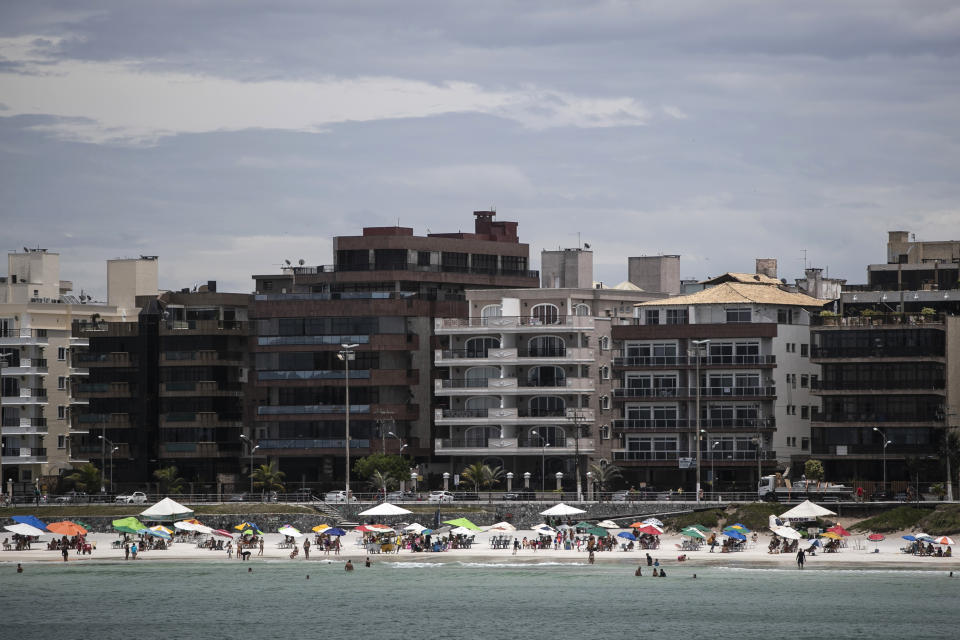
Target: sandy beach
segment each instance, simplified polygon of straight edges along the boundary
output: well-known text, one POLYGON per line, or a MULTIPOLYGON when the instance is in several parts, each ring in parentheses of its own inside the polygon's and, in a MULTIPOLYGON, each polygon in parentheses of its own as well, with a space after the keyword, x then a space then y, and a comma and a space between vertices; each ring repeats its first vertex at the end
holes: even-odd
MULTIPOLYGON (((819 552, 806 558, 806 569, 898 569, 948 571, 960 571, 960 557, 921 557, 902 553, 899 549, 907 544, 901 537, 905 532, 888 535, 884 541, 877 543, 867 541, 865 536, 857 535, 846 538, 847 546, 836 553, 819 552)), ((740 552, 721 553, 719 546, 712 554, 706 545, 697 551, 679 551, 681 536, 667 533, 662 536, 660 548, 648 553, 671 573, 694 573, 697 567, 716 566, 741 567, 796 568, 795 554, 767 554, 770 533, 760 533, 757 543, 740 552), (677 561, 680 554, 687 554, 687 561, 677 561)), ((395 553, 370 555, 371 562, 486 563, 588 563, 587 551, 563 550, 507 550, 490 548, 489 538, 504 532, 478 532, 472 548, 435 552, 416 553, 406 550, 395 553)), ((247 563, 251 565, 266 561, 283 561, 291 563, 344 562, 348 559, 360 564, 368 554, 358 543, 361 533, 349 533, 343 539, 343 547, 339 556, 311 550, 310 559, 306 561, 302 551, 303 538, 298 539, 302 550, 296 559, 289 559, 290 549, 278 548, 284 537, 276 532, 265 535, 264 556, 256 556, 256 549, 247 563)), ((173 543, 168 550, 141 551, 136 562, 191 562, 242 563, 235 558, 228 559, 226 552, 199 548, 193 543, 173 543)), ((98 532, 87 537, 97 545, 91 555, 70 554, 69 563, 125 562, 123 549, 110 548, 119 535, 98 532)), ((0 551, 0 564, 31 563, 63 563, 60 551, 46 551, 46 541, 41 541, 28 551, 0 551)), ((646 550, 620 551, 595 553, 595 563, 646 566, 646 550)), ((519 539, 535 537, 532 531, 521 530, 508 534, 519 539)))

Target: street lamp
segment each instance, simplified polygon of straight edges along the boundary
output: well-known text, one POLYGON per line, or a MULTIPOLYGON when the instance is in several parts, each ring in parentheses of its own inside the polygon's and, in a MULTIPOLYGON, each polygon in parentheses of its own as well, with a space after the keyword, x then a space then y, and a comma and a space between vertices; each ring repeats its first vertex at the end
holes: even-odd
POLYGON ((894 443, 888 439, 885 432, 877 427, 874 427, 873 430, 881 434, 884 440, 882 452, 883 478, 883 490, 885 494, 887 491, 886 458, 886 449, 888 445, 894 443))
POLYGON ((701 457, 700 452, 699 439, 701 420, 701 413, 700 409, 701 397, 700 369, 701 349, 703 346, 709 344, 709 339, 691 340, 691 344, 696 345, 696 351, 687 355, 694 355, 696 368, 695 374, 696 394, 695 413, 696 411, 696 426, 697 436, 695 440, 696 452, 696 483, 695 487, 696 497, 696 501, 699 503, 701 499, 701 457))
POLYGON ((401 445, 398 451, 398 455, 402 454, 403 450, 409 446, 405 443, 404 443, 402 439, 393 432, 388 432, 386 437, 392 437, 398 439, 401 445))
POLYGON ((250 484, 249 493, 253 495, 253 460, 254 452, 259 449, 259 445, 254 445, 251 439, 243 433, 240 437, 242 441, 247 443, 250 448, 249 453, 249 460, 250 458, 249 466, 250 484))
POLYGON ((531 435, 537 436, 541 439, 542 459, 541 482, 541 493, 545 492, 545 449, 551 445, 545 441, 544 436, 540 434, 536 431, 530 431, 531 435))
POLYGON ((711 465, 711 486, 712 490, 717 498, 717 485, 714 467, 715 451, 717 447, 721 444, 718 440, 712 444, 710 453, 711 465))
POLYGON ((2 497, 4 493, 3 470, 2 458, 3 454, 3 437, 2 432, 3 428, 2 405, 2 376, 3 368, 8 365, 6 358, 6 354, 4 357, 0 357, 0 497, 2 497))
POLYGON ((350 503, 350 408, 349 385, 349 362, 355 360, 355 352, 352 350, 359 346, 358 344, 341 344, 342 348, 338 353, 338 358, 344 362, 345 366, 345 439, 346 456, 345 459, 346 464, 345 469, 345 502, 350 503))
MULTIPOLYGON (((379 410, 376 412, 377 416, 376 420, 378 427, 378 436, 380 437, 382 446, 382 454, 385 455, 385 448, 386 437, 383 430, 385 421, 392 421, 392 417, 387 416, 392 416, 392 412, 388 411, 379 410)), ((392 435, 392 433, 388 433, 387 436, 392 435)))
POLYGON ((577 501, 583 501, 581 479, 579 471, 579 444, 581 428, 580 421, 582 415, 578 409, 574 409, 571 415, 567 416, 572 419, 573 419, 575 427, 575 459, 576 489, 577 501))
MULTIPOLYGON (((98 436, 101 441, 102 446, 105 443, 110 445, 111 449, 109 452, 109 463, 110 467, 109 476, 111 492, 114 492, 113 483, 113 453, 119 450, 119 447, 116 447, 114 442, 102 435, 98 436)), ((101 493, 105 492, 103 484, 103 475, 101 471, 101 493)), ((103 458, 101 458, 101 465, 103 462, 103 458)))

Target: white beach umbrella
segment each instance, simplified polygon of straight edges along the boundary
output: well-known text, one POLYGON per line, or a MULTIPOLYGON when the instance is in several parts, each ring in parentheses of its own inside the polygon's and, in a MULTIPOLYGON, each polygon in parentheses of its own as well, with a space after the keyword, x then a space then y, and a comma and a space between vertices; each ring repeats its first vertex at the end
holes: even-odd
POLYGON ((803 502, 779 516, 782 520, 792 519, 793 520, 808 520, 823 516, 836 515, 836 513, 807 500, 803 502))
POLYGON ((656 518, 648 518, 644 520, 641 523, 650 525, 651 524, 663 530, 664 526, 663 522, 656 518))
POLYGON ((399 506, 388 503, 383 503, 359 513, 360 516, 385 516, 404 515, 412 513, 411 511, 399 506))
POLYGON ((614 529, 621 528, 617 523, 611 520, 603 520, 597 523, 599 527, 609 529, 614 529))
POLYGON ((297 529, 288 525, 278 529, 278 532, 283 535, 292 537, 296 538, 305 536, 306 534, 302 533, 297 529))
POLYGON ((12 525, 8 525, 4 527, 7 531, 21 535, 28 536, 40 536, 47 533, 37 528, 25 523, 20 523, 12 525))
POLYGON ((428 528, 416 522, 407 526, 402 529, 406 532, 419 533, 428 528))
POLYGON ((516 527, 508 522, 503 521, 490 526, 487 530, 490 531, 516 531, 516 527))
POLYGON ((551 516, 560 516, 581 514, 587 511, 563 503, 559 503, 540 513, 540 515, 551 516))
POLYGON ((798 540, 802 538, 802 535, 796 530, 788 526, 777 526, 770 529, 772 532, 781 537, 792 540, 798 540))
POLYGON ((456 527, 450 531, 451 534, 456 535, 473 535, 475 532, 465 527, 456 527))

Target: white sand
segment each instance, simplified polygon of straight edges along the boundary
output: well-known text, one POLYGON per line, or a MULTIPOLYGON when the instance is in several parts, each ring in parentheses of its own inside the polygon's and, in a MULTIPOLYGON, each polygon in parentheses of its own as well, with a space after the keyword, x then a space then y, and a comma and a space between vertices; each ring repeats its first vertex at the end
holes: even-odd
MULTIPOLYGON (((806 568, 853 568, 870 569, 891 568, 960 571, 960 558, 917 557, 900 552, 900 548, 909 544, 897 534, 889 534, 886 539, 878 544, 867 541, 863 535, 846 538, 848 546, 837 553, 818 552, 815 556, 807 556, 806 568)), ((698 566, 795 567, 795 554, 768 555, 767 550, 770 534, 760 534, 758 542, 743 552, 721 553, 719 547, 711 554, 705 545, 700 551, 679 551, 676 546, 681 540, 679 535, 669 533, 662 536, 661 549, 648 551, 669 571, 694 572, 698 566), (687 554, 688 560, 681 563, 676 559, 682 552, 687 554)), ((504 563, 527 562, 565 562, 586 564, 588 557, 586 551, 521 550, 514 556, 512 550, 492 550, 489 545, 489 538, 502 532, 477 533, 476 541, 471 549, 436 553, 401 551, 397 554, 379 554, 370 556, 373 562, 485 562, 504 563)), ((254 549, 249 563, 282 560, 293 563, 353 560, 355 565, 362 563, 367 554, 357 543, 360 534, 351 533, 343 538, 343 549, 340 555, 317 553, 312 546, 309 562, 304 559, 302 548, 303 537, 299 539, 301 549, 299 557, 294 560, 289 559, 290 550, 277 548, 283 538, 280 534, 267 534, 264 555, 259 558, 254 549)), ((242 562, 235 559, 228 559, 225 551, 213 551, 197 548, 194 544, 174 543, 169 550, 140 552, 137 562, 156 562, 161 561, 242 562)), ((124 562, 124 549, 111 549, 111 543, 119 537, 114 534, 90 534, 89 539, 96 542, 97 548, 91 555, 79 556, 72 550, 69 562, 124 562)), ((30 551, 0 551, 0 564, 46 562, 62 562, 61 552, 45 550, 48 535, 30 551)), ((645 563, 647 550, 618 551, 595 553, 596 563, 614 563, 632 566, 645 563)), ((533 537, 532 531, 519 531, 508 534, 519 539, 533 537)))

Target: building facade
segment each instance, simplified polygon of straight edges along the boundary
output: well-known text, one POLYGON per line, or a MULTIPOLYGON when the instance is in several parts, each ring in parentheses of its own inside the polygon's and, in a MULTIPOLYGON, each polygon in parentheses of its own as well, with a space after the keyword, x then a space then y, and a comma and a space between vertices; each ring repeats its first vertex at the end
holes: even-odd
POLYGON ((255 275, 256 291, 250 314, 257 327, 254 345, 255 373, 247 414, 248 434, 258 445, 257 455, 276 461, 289 480, 330 487, 343 482, 346 457, 346 423, 349 410, 351 458, 375 452, 400 452, 424 463, 432 456, 433 353, 434 319, 466 316, 465 289, 538 287, 539 273, 529 270, 529 247, 518 240, 516 222, 496 221, 493 211, 475 212, 475 233, 413 235, 412 229, 399 227, 367 227, 362 235, 334 238, 334 264, 320 267, 292 266, 279 275, 255 275), (355 345, 347 379, 347 366, 338 356, 344 345, 355 345))
POLYGON ((613 460, 628 471, 631 482, 638 487, 695 489, 697 459, 700 463, 701 488, 707 491, 755 490, 758 476, 778 470, 789 473, 791 456, 809 449, 809 428, 814 402, 809 390, 818 370, 809 360, 809 316, 826 302, 782 290, 777 279, 754 274, 726 274, 703 283, 706 288, 693 294, 637 304, 634 325, 613 327, 613 337, 618 354, 612 365, 618 386, 613 393, 615 407, 613 460))

